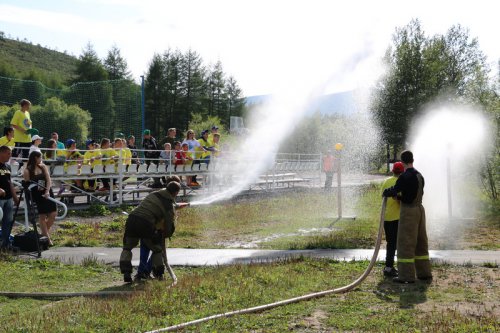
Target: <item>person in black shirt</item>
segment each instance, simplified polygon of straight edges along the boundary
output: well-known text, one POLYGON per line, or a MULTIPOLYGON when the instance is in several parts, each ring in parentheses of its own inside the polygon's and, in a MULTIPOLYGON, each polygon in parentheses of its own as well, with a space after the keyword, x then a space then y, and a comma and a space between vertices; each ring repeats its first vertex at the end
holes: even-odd
POLYGON ((9 249, 11 246, 9 239, 13 223, 13 206, 19 204, 19 200, 11 180, 11 171, 10 167, 7 163, 10 159, 12 155, 11 149, 7 146, 0 146, 0 208, 3 212, 1 227, 2 227, 2 237, 1 249, 9 249))
POLYGON ((405 172, 397 179, 395 186, 384 190, 383 197, 394 197, 401 193, 400 202, 401 200, 400 217, 398 230, 397 249, 397 254, 398 276, 393 279, 394 282, 403 283, 411 283, 415 282, 415 276, 421 280, 432 280, 432 275, 428 247, 428 240, 426 230, 426 223, 425 210, 422 204, 423 190, 425 184, 423 176, 417 170, 413 168, 413 152, 406 150, 401 155, 401 159, 405 168, 405 172))
MULTIPOLYGON (((157 143, 155 138, 151 134, 150 130, 146 129, 143 134, 143 139, 142 146, 145 151, 144 154, 145 158, 145 162, 149 168, 152 163, 158 166, 159 162, 160 151, 158 149, 157 143)), ((154 188, 159 188, 163 187, 159 177, 153 177, 153 184, 150 186, 154 188)))

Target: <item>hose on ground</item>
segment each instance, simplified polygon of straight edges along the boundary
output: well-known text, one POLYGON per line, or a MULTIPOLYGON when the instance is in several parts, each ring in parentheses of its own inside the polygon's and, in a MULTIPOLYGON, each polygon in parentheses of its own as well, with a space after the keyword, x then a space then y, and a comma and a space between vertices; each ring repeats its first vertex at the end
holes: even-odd
POLYGON ((380 215, 380 220, 377 238, 373 255, 368 266, 361 276, 350 284, 339 288, 317 292, 268 304, 218 314, 179 324, 146 332, 147 333, 154 333, 174 331, 216 319, 231 317, 237 315, 252 313, 266 310, 290 304, 321 297, 332 294, 347 292, 359 285, 370 273, 377 260, 379 250, 382 238, 383 226, 386 207, 387 198, 384 197, 382 203, 380 215))

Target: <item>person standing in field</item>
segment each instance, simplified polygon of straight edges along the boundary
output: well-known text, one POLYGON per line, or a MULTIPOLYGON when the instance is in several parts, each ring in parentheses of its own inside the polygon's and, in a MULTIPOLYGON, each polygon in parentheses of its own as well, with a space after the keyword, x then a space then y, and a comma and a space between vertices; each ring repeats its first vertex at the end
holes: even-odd
MULTIPOLYGON (((398 224, 400 216, 400 202, 397 196, 388 198, 386 208, 384 219, 384 227, 386 242, 387 242, 385 267, 383 271, 384 276, 396 277, 398 273, 394 266, 394 259, 397 246, 397 242, 398 224)), ((384 180, 381 190, 383 191, 395 185, 398 178, 404 171, 404 165, 400 162, 395 162, 392 169, 393 174, 394 175, 384 180)))
POLYGON ((331 150, 328 150, 326 155, 323 158, 323 172, 325 172, 326 176, 325 184, 324 185, 325 189, 328 189, 332 187, 334 171, 334 157, 331 150))

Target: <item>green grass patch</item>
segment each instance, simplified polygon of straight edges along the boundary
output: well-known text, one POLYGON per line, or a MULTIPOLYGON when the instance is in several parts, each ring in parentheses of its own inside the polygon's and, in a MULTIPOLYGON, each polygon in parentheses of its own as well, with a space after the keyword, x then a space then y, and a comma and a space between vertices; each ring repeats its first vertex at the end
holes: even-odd
MULTIPOLYGON (((178 211, 178 222, 176 231, 169 246, 185 248, 261 248, 265 249, 362 248, 372 248, 375 242, 379 221, 381 202, 380 192, 375 184, 360 189, 343 191, 343 216, 353 216, 357 218, 337 221, 337 193, 314 190, 298 190, 293 192, 268 194, 264 196, 242 197, 225 202, 202 206, 197 206, 178 211)), ((80 211, 72 212, 66 221, 57 223, 58 227, 51 235, 57 246, 121 246, 126 217, 121 210, 131 211, 133 207, 108 208, 101 205, 95 205, 88 211, 80 211)), ((498 225, 498 217, 487 215, 454 231, 460 234, 460 243, 456 242, 457 235, 450 239, 436 239, 430 244, 433 249, 447 248, 448 244, 455 244, 457 249, 499 250, 500 229, 498 225)))
MULTIPOLYGON (((151 330, 220 313, 274 302, 319 291, 337 288, 350 283, 367 267, 367 262, 339 262, 334 260, 301 258, 273 263, 197 268, 176 268, 179 282, 174 288, 167 288, 168 282, 150 281, 141 285, 117 286, 117 280, 120 276, 114 269, 101 265, 90 258, 85 267, 38 260, 2 260, 0 264, 4 290, 31 291, 40 291, 38 285, 43 285, 43 291, 118 290, 138 289, 137 293, 131 296, 108 298, 78 298, 58 300, 1 299, 0 318, 5 324, 0 330, 7 332, 90 332, 134 332, 151 330), (60 277, 57 281, 52 278, 56 275, 60 277)), ((256 313, 208 322, 186 330, 200 332, 283 332, 348 331, 381 332, 389 331, 420 332, 470 331, 493 332, 499 330, 497 302, 500 292, 495 286, 500 272, 495 268, 444 265, 434 267, 435 280, 430 285, 419 283, 404 286, 396 285, 384 279, 380 273, 381 267, 377 267, 364 283, 349 293, 332 295, 256 313)))

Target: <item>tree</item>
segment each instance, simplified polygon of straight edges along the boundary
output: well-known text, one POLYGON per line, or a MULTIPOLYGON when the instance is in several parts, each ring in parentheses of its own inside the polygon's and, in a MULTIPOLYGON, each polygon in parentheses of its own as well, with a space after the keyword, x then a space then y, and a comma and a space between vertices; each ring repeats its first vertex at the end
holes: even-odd
POLYGON ((412 20, 407 26, 401 29, 397 29, 393 39, 394 46, 387 51, 384 60, 388 69, 388 73, 378 84, 376 91, 376 99, 374 111, 382 132, 382 139, 389 145, 394 145, 394 155, 398 148, 402 146, 406 140, 409 124, 425 100, 424 96, 425 74, 422 54, 425 41, 425 37, 418 20, 412 20))
POLYGON ((145 126, 153 131, 155 137, 159 132, 161 122, 163 106, 163 100, 162 96, 163 92, 163 80, 164 64, 163 59, 160 54, 155 54, 150 62, 145 82, 145 112, 146 122, 145 126))
POLYGON ((228 103, 228 108, 227 117, 222 119, 223 122, 228 128, 230 123, 230 116, 242 116, 243 111, 244 107, 244 100, 242 96, 242 91, 238 85, 234 77, 230 76, 226 83, 226 87, 225 89, 227 93, 228 103))
POLYGON ((128 66, 126 61, 121 55, 119 48, 114 44, 110 50, 109 50, 106 58, 104 61, 104 67, 108 74, 108 78, 111 80, 118 80, 123 79, 130 80, 132 79, 130 71, 128 70, 128 66))
POLYGON ((178 103, 179 117, 179 127, 186 130, 191 119, 191 115, 195 113, 205 114, 204 105, 203 107, 202 99, 204 95, 205 77, 205 70, 202 64, 202 60, 198 53, 189 49, 180 60, 180 81, 179 79, 181 99, 178 103))
POLYGON ((418 20, 412 20, 406 27, 397 29, 394 37, 393 44, 388 50, 384 59, 388 69, 388 74, 377 84, 373 109, 382 132, 383 141, 387 144, 388 149, 393 145, 394 160, 400 147, 405 143, 410 124, 428 102, 435 101, 437 97, 445 96, 449 100, 474 102, 482 104, 486 101, 491 89, 488 78, 488 72, 483 54, 479 49, 477 40, 470 37, 468 31, 460 26, 455 26, 449 29, 445 35, 436 35, 430 38, 425 37, 418 20))
POLYGON ((75 83, 65 91, 64 100, 70 104, 76 104, 81 108, 90 112, 92 118, 92 122, 90 128, 92 137, 97 139, 104 137, 114 137, 116 123, 112 87, 108 81, 108 74, 101 61, 94 50, 92 45, 88 43, 82 54, 79 58, 75 74, 75 83))
POLYGON ((79 82, 98 81, 108 80, 108 74, 97 54, 94 49, 92 44, 89 42, 86 46, 79 58, 77 65, 76 72, 76 77, 74 80, 75 83, 79 82))

